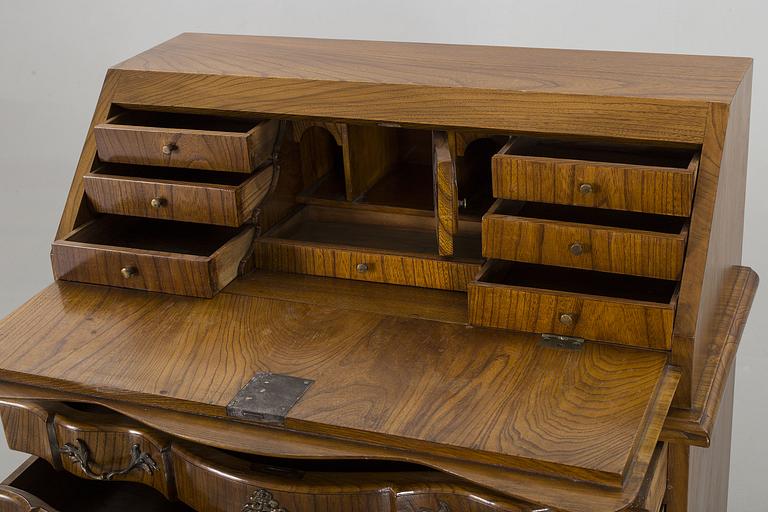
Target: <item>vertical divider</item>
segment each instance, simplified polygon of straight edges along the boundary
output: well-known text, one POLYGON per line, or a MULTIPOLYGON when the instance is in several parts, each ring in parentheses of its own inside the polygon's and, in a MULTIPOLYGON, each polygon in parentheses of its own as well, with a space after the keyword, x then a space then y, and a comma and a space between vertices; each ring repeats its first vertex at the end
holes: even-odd
POLYGON ((433 181, 434 187, 436 226, 438 247, 440 256, 452 256, 454 252, 454 235, 458 233, 459 223, 459 216, 458 211, 459 207, 455 160, 449 140, 449 134, 444 131, 433 131, 432 135, 433 157, 433 181))

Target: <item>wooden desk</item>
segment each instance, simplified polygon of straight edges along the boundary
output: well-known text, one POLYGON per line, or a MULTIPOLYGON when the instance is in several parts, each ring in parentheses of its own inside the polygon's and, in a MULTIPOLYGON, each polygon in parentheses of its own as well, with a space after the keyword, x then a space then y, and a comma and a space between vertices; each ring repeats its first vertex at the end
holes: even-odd
POLYGON ((752 269, 740 266, 751 75, 751 59, 185 34, 109 69, 51 252, 56 281, 0 323, 0 411, 10 447, 37 456, 0 486, 0 510, 133 510, 398 512, 573 511, 718 511, 726 509, 734 360, 758 281, 752 269), (80 488, 98 498, 82 502, 71 489, 80 488))

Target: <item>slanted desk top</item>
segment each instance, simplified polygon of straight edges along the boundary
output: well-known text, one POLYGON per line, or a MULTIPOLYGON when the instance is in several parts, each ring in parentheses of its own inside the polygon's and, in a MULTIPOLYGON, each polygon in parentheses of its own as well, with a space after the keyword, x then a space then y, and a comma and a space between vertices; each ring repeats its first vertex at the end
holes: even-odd
MULTIPOLYGON (((10 445, 85 478, 137 480, 197 510, 259 510, 440 511, 651 511, 718 510, 727 496, 727 482, 706 480, 727 465, 734 356, 757 284, 756 274, 740 264, 751 69, 751 59, 554 50, 185 34, 109 69, 52 250, 56 282, 0 323, 0 408, 10 445), (279 386, 301 380, 300 393, 279 386)), ((19 479, 0 491, 18 501, 34 489, 19 479)))

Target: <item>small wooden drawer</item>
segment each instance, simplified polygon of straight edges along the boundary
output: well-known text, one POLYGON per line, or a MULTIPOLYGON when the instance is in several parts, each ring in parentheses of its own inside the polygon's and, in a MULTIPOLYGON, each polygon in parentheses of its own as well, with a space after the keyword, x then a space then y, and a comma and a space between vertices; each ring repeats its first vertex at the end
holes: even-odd
POLYGON ((98 157, 103 162, 122 163, 249 173, 271 156, 280 123, 276 120, 252 120, 239 118, 147 111, 125 110, 94 128, 98 157))
POLYGON ((484 268, 477 280, 468 285, 469 319, 473 325, 538 333, 548 333, 657 349, 669 350, 678 291, 677 282, 574 269, 492 260, 484 268))
POLYGON ((103 216, 80 227, 65 238, 54 242, 51 255, 55 277, 58 279, 201 297, 211 297, 237 276, 239 264, 251 245, 255 229, 250 226, 241 229, 119 216, 103 216))
POLYGON ((185 169, 105 164, 84 176, 84 187, 90 203, 97 212, 104 213, 201 223, 238 227, 252 219, 254 211, 269 191, 274 170, 271 165, 253 174, 209 172, 185 169))
POLYGON ((521 137, 512 140, 493 157, 492 166, 493 195, 498 198, 562 204, 680 216, 690 216, 699 159, 699 154, 695 150, 648 146, 544 140, 521 137))
POLYGON ((433 216, 399 215, 312 206, 306 206, 298 213, 257 240, 255 247, 256 262, 259 267, 268 270, 430 288, 463 291, 480 269, 482 263, 478 233, 455 236, 455 256, 451 259, 444 259, 439 256, 433 216))
POLYGON ((483 218, 483 257, 584 269, 673 280, 681 277, 687 237, 687 223, 684 218, 539 203, 498 200, 483 218))

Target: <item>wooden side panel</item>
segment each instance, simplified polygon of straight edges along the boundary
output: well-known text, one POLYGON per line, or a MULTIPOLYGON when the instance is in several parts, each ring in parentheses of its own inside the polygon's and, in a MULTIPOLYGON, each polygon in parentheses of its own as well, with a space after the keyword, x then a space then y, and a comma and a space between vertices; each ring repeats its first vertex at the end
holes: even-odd
POLYGON ((493 196, 500 198, 582 206, 681 216, 689 216, 696 179, 695 167, 687 170, 668 170, 635 166, 622 166, 581 163, 570 161, 561 162, 551 159, 522 158, 499 154, 493 157, 493 196), (587 184, 591 187, 590 191, 584 192, 580 186, 587 184))
POLYGON ((356 200, 388 172, 397 161, 398 155, 398 144, 397 133, 395 129, 376 126, 362 125, 348 125, 346 132, 347 136, 343 146, 346 190, 346 198, 350 201, 356 200))
POLYGON ((34 455, 52 463, 54 462, 48 431, 48 423, 52 418, 48 411, 32 402, 12 401, 2 400, 0 404, 0 414, 6 439, 10 449, 34 455))
POLYGON ((339 278, 449 290, 465 291, 468 283, 472 280, 480 269, 479 263, 468 263, 407 255, 387 254, 340 248, 319 247, 282 240, 261 238, 257 240, 255 252, 258 266, 266 270, 297 273, 339 278), (365 265, 364 270, 359 269, 361 264, 365 265))
POLYGON ((616 228, 607 228, 571 223, 564 223, 500 215, 488 214, 483 217, 483 257, 584 269, 672 280, 678 279, 682 271, 686 234, 674 235, 616 228), (578 243, 578 252, 571 249, 578 243))
POLYGON ((452 256, 454 251, 454 235, 458 233, 459 226, 458 207, 458 194, 455 162, 449 146, 448 135, 444 132, 435 131, 433 135, 433 176, 435 195, 435 210, 437 229, 438 252, 442 256, 452 256))
POLYGON ((607 341, 629 345, 665 350, 669 350, 674 317, 674 306, 668 305, 625 301, 588 296, 473 282, 468 285, 469 321, 474 325, 537 333, 550 333, 580 337, 591 340, 607 341), (576 319, 570 324, 563 323, 560 318, 565 313, 576 319))

